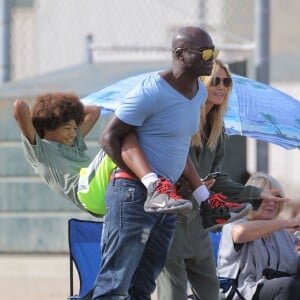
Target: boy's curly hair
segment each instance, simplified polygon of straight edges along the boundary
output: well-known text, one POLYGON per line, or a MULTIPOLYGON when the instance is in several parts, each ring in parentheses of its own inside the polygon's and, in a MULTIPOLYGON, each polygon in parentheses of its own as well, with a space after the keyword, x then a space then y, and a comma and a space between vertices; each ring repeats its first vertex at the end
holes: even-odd
POLYGON ((32 122, 39 136, 42 138, 44 137, 45 130, 54 130, 63 124, 71 120, 75 120, 78 127, 81 124, 84 118, 84 109, 83 105, 75 94, 71 93, 62 93, 58 92, 56 93, 49 93, 38 96, 36 101, 31 110, 31 114, 32 122))

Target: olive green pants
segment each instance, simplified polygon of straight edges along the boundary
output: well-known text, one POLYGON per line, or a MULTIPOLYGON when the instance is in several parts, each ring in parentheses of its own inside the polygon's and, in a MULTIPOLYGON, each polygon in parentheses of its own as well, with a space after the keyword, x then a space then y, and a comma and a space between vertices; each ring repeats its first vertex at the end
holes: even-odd
POLYGON ((157 282, 158 296, 158 300, 187 300, 187 282, 189 282, 196 297, 202 300, 219 300, 219 284, 216 273, 216 269, 213 252, 208 233, 204 229, 202 225, 202 220, 198 212, 193 212, 195 215, 187 220, 177 217, 176 229, 174 235, 172 244, 168 254, 166 265, 159 276, 157 282))

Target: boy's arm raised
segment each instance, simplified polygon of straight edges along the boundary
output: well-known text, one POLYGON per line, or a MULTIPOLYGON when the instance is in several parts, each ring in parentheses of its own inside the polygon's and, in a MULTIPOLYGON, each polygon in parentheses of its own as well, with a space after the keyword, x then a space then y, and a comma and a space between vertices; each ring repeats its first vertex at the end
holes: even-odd
POLYGON ((34 126, 33 126, 30 114, 30 109, 28 105, 25 101, 17 99, 14 103, 14 108, 13 112, 14 116, 23 135, 27 138, 29 142, 33 145, 35 144, 35 131, 36 133, 34 126))
POLYGON ((81 125, 80 124, 80 129, 83 136, 84 137, 88 134, 93 127, 94 125, 97 121, 100 115, 101 110, 100 107, 94 106, 84 106, 84 119, 81 125))

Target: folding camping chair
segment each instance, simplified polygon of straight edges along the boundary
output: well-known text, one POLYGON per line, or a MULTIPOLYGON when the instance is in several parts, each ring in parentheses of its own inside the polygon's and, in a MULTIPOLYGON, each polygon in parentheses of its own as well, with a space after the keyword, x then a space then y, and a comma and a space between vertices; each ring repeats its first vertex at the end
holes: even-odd
POLYGON ((96 277, 99 271, 101 260, 101 251, 100 246, 103 223, 101 222, 83 220, 73 219, 68 220, 68 235, 70 259, 70 294, 67 299, 73 299, 90 300, 92 296, 92 291, 96 277), (79 278, 80 284, 78 294, 74 295, 73 291, 74 287, 74 264, 75 264, 79 278))
MULTIPOLYGON (((236 293, 239 297, 241 300, 245 300, 245 299, 240 293, 238 289, 237 290, 236 280, 232 278, 220 277, 218 277, 220 288, 220 292, 222 297, 221 299, 231 300, 235 294, 236 293), (225 294, 229 291, 230 290, 226 298, 225 294)), ((220 240, 222 235, 222 231, 218 232, 211 232, 213 231, 209 232, 209 233, 212 245, 216 264, 217 264, 218 255, 220 240)))
MULTIPOLYGON (((245 299, 240 293, 237 288, 236 284, 235 279, 223 277, 218 277, 220 289, 220 299, 228 300, 232 299, 235 293, 239 296, 241 300, 245 300, 245 299), (229 294, 226 296, 225 294, 230 290, 229 294)), ((218 254, 220 241, 222 233, 221 231, 219 232, 209 232, 211 242, 213 250, 216 266, 217 264, 218 254)), ((194 295, 188 295, 188 299, 191 299, 198 300, 194 295)))

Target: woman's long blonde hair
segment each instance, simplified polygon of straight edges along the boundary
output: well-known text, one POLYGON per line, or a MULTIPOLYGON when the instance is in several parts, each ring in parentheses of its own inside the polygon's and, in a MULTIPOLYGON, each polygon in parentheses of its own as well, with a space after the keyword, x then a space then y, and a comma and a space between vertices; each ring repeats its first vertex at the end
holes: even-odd
MULTIPOLYGON (((227 93, 223 102, 221 105, 214 105, 206 117, 205 105, 202 107, 200 117, 200 127, 198 132, 193 136, 191 141, 191 145, 201 147, 203 146, 203 141, 205 141, 209 149, 214 150, 217 145, 218 140, 223 133, 224 116, 227 110, 229 97, 232 87, 232 85, 227 89, 227 93), (205 128, 206 125, 211 126, 210 135, 206 137, 205 128)), ((221 61, 217 59, 215 61, 211 76, 205 76, 199 77, 207 88, 210 86, 212 81, 216 75, 218 68, 222 68, 226 71, 227 76, 231 78, 231 74, 228 68, 228 66, 221 61)))

